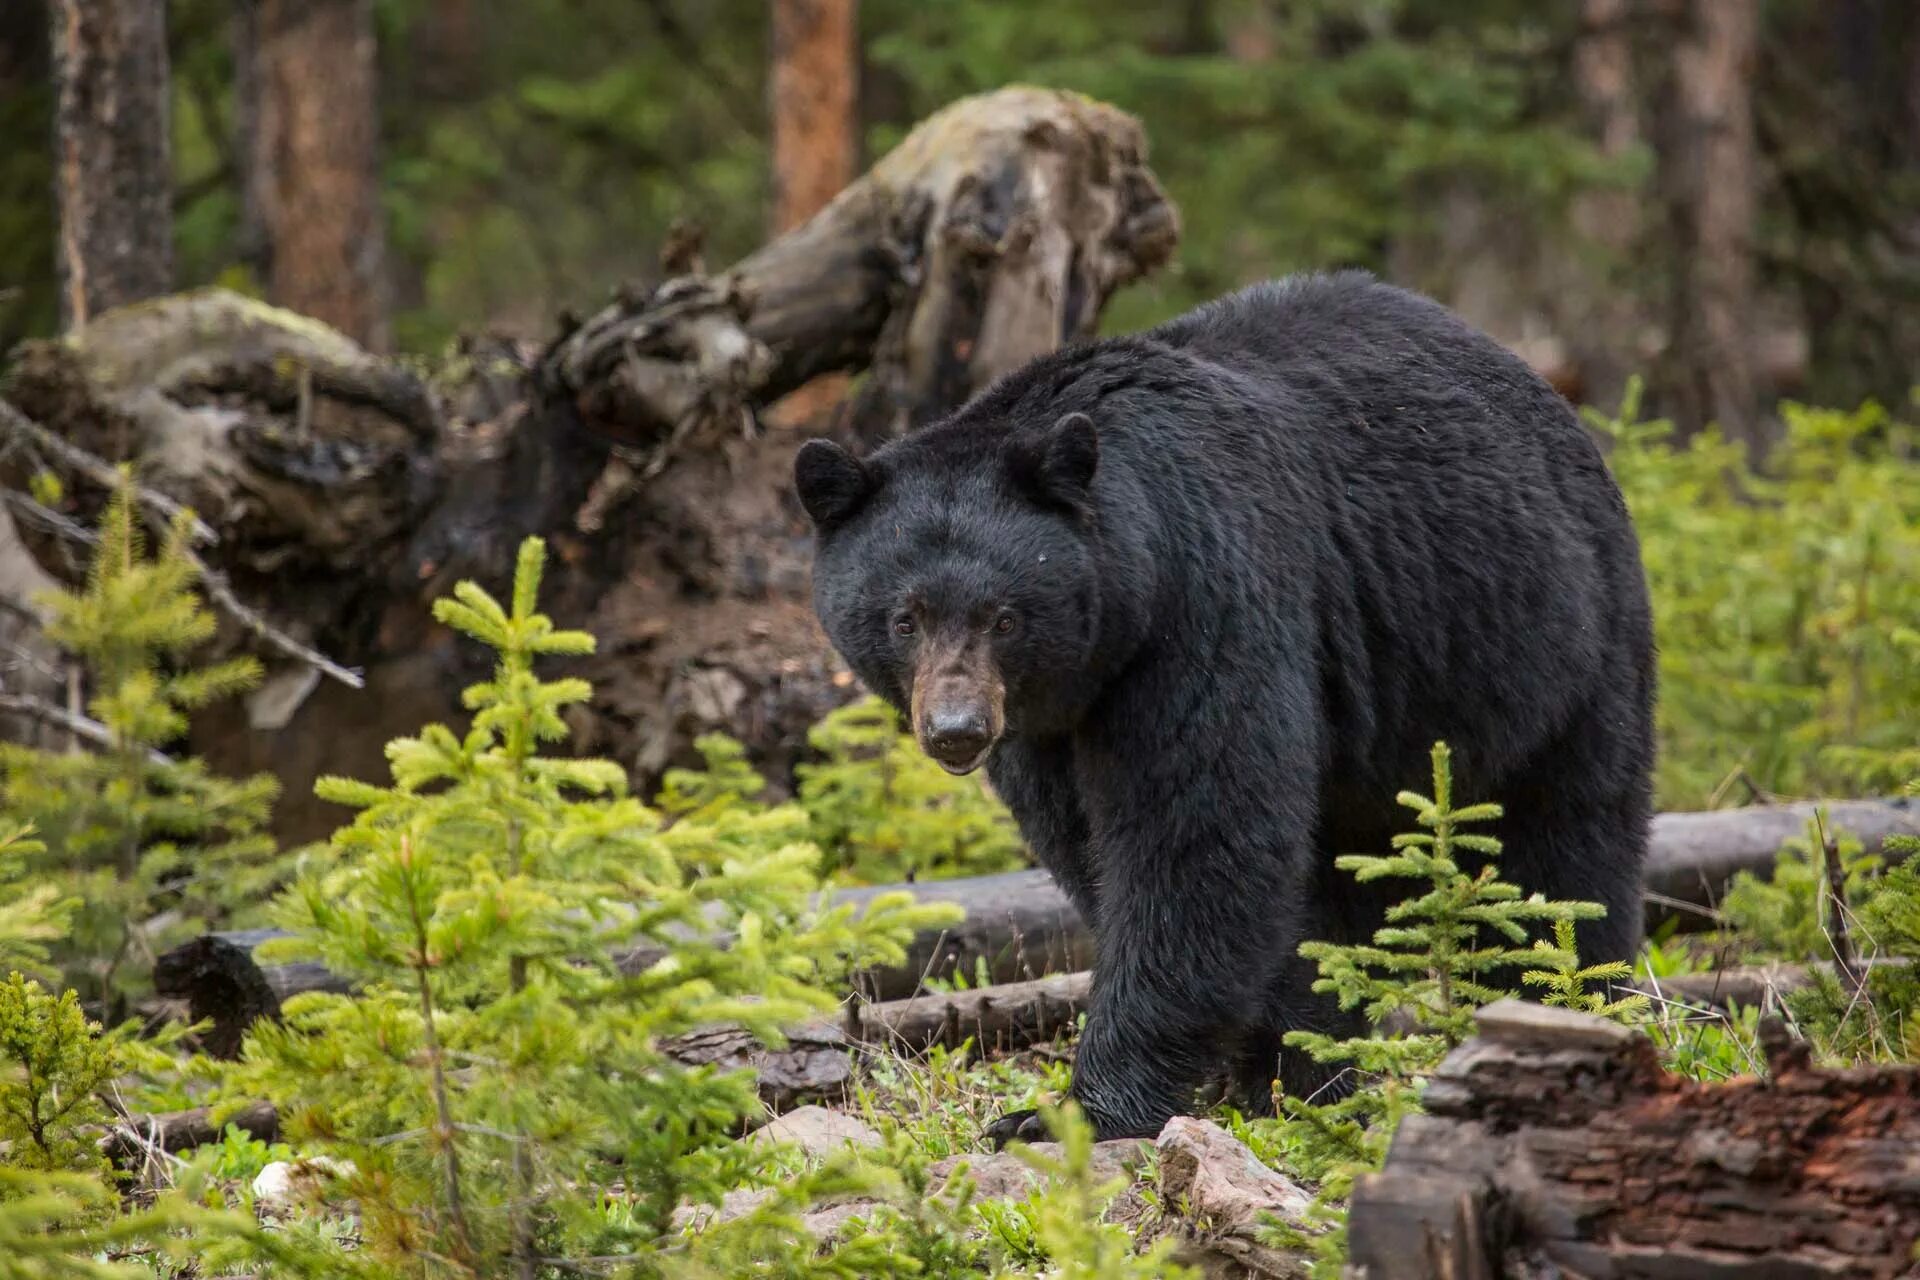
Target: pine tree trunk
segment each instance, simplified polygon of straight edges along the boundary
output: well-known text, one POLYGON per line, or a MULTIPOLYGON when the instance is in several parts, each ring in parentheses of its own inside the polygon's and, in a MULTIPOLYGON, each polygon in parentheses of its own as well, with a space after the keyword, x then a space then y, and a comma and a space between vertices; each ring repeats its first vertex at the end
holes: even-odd
POLYGON ((772 0, 770 99, 774 191, 772 232, 777 235, 798 226, 828 204, 855 176, 857 145, 855 134, 857 90, 857 0, 772 0))
MULTIPOLYGON (((1629 376, 1641 370, 1639 336, 1645 322, 1630 274, 1643 229, 1638 210, 1638 192, 1612 186, 1586 192, 1575 198, 1570 215, 1575 230, 1598 254, 1597 269, 1583 270, 1565 293, 1559 327, 1567 336, 1580 399, 1610 411, 1619 405, 1629 376)), ((1617 162, 1641 143, 1634 79, 1631 0, 1582 0, 1581 29, 1572 54, 1573 81, 1589 134, 1603 157, 1617 162)))
POLYGON ((240 29, 254 41, 250 53, 240 60, 241 82, 254 96, 238 110, 247 140, 245 206, 257 230, 269 294, 275 303, 321 320, 376 351, 389 345, 384 235, 379 196, 376 51, 371 0, 244 0, 240 29))
POLYGON ((164 0, 52 0, 53 73, 58 87, 55 180, 60 216, 57 257, 62 325, 74 329, 102 310, 166 292, 172 281, 172 181, 169 124, 169 68, 164 0))
MULTIPOLYGON (((773 0, 769 89, 773 180, 772 231, 777 235, 798 227, 824 207, 854 179, 857 153, 858 51, 857 0, 773 0)), ((844 399, 850 382, 845 374, 831 372, 786 396, 768 415, 774 423, 805 423, 819 420, 844 399)))
POLYGON ((1673 274, 1669 349, 1674 416, 1686 430, 1717 423, 1728 436, 1758 451, 1767 439, 1756 374, 1754 318, 1757 298, 1752 241, 1756 225, 1758 185, 1752 91, 1759 27, 1759 0, 1691 0, 1674 51, 1670 145, 1663 149, 1662 166, 1672 211, 1678 264, 1673 274))

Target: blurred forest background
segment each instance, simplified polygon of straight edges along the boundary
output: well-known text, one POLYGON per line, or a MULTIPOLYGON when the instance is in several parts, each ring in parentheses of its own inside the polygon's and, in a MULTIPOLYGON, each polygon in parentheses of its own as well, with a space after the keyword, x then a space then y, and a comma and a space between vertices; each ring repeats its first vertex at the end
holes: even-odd
MULTIPOLYGON (((570 720, 579 749, 619 760, 644 793, 716 732, 739 740, 778 794, 817 753, 808 730, 858 691, 811 619, 807 528, 787 481, 801 426, 869 447, 1065 339, 1145 327, 1248 282, 1303 269, 1360 266, 1440 298, 1517 350, 1594 419, 1640 526, 1662 634, 1662 803, 1672 808, 1897 786, 1911 776, 1920 703, 1920 507, 1910 418, 1920 361, 1920 7, 1902 0, 965 0, 39 0, 0 7, 0 393, 24 416, 194 506, 223 539, 208 560, 258 616, 227 610, 216 648, 265 660, 261 690, 196 712, 184 745, 222 773, 280 778, 277 834, 315 839, 339 821, 310 785, 324 772, 377 773, 386 741, 453 712, 478 659, 427 611, 462 576, 501 586, 521 535, 552 538, 551 609, 601 642, 576 668, 597 692, 570 720), (126 306, 208 284, 281 306, 234 317, 235 297, 126 306), (366 690, 321 675, 299 644, 365 673, 366 690), (971 97, 1022 83, 1088 95, 971 97), (258 614, 297 642, 261 645, 258 614)), ((0 595, 18 602, 80 574, 73 529, 98 519, 105 490, 34 444, 1 476, 27 557, 0 556, 0 595), (33 490, 47 468, 82 484, 33 490)), ((83 701, 68 661, 40 642, 3 691, 46 724, 83 701)), ((0 616, 0 642, 25 652, 35 616, 28 603, 0 616)))
MULTIPOLYGON (((1104 327, 1135 329, 1245 282, 1305 267, 1365 266, 1444 298, 1521 350, 1575 398, 1612 409, 1629 371, 1648 375, 1651 407, 1690 427, 1712 418, 1743 439, 1767 436, 1778 395, 1834 404, 1905 401, 1920 352, 1920 8, 1900 0, 1130 0, 790 0, 192 0, 173 0, 166 20, 164 113, 170 122, 171 288, 218 281, 317 315, 376 347, 435 352, 456 333, 491 326, 540 337, 561 307, 598 301, 614 282, 648 273, 675 223, 698 224, 712 262, 733 262, 808 203, 808 188, 835 190, 934 109, 963 94, 1018 81, 1082 90, 1145 121, 1155 168, 1184 217, 1178 265, 1115 299, 1104 327)), ((53 330, 60 318, 52 137, 55 105, 46 5, 12 2, 0 20, 0 343, 53 330)))

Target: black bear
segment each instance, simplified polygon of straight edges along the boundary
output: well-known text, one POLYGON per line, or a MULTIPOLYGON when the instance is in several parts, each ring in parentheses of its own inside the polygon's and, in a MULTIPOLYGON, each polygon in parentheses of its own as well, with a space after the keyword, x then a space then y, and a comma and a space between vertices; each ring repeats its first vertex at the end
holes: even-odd
MULTIPOLYGON (((1583 960, 1628 959, 1640 940, 1640 875, 1650 819, 1654 664, 1649 604, 1635 534, 1601 454, 1568 404, 1518 358, 1436 303, 1353 272, 1256 285, 1147 332, 1063 349, 1002 378, 957 412, 860 458, 827 441, 809 441, 796 456, 797 494, 816 527, 815 606, 830 638, 858 677, 905 712, 922 748, 954 774, 985 766, 1032 848, 1095 931, 1093 1000, 1075 1063, 1073 1092, 1102 1138, 1154 1135, 1223 1064, 1250 1104, 1323 1083, 1313 1066, 1279 1043, 1286 1029, 1338 1023, 1296 950, 1303 939, 1365 939, 1387 905, 1332 865, 1340 852, 1383 852, 1406 821, 1394 794, 1429 783, 1431 744, 1451 744, 1458 799, 1502 802, 1503 873, 1528 891, 1604 903, 1607 917, 1579 927, 1583 960)), ((989 1130, 998 1140, 1041 1135, 1031 1113, 1013 1113, 989 1130)))

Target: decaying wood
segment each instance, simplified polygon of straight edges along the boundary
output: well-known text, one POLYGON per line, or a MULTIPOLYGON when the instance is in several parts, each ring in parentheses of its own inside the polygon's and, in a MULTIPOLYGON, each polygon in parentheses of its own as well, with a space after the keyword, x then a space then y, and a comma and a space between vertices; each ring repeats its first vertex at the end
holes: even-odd
POLYGON ((1047 1041, 1072 1028, 1087 1008, 1092 987, 1090 970, 1025 981, 848 1007, 847 1034, 859 1041, 917 1053, 937 1046, 955 1048, 970 1040, 984 1052, 1008 1052, 1047 1041))
MULTIPOLYGON (((180 551, 198 574, 197 588, 213 607, 268 647, 354 689, 364 687, 361 677, 279 629, 238 597, 223 575, 187 546, 180 551)), ((86 451, 58 439, 0 399, 0 429, 49 452, 98 483, 110 486, 118 482, 113 468, 86 451)), ((89 549, 98 545, 98 535, 18 491, 6 490, 7 506, 37 526, 89 549)), ((204 542, 218 541, 209 527, 171 499, 145 486, 133 486, 133 502, 163 523, 184 516, 191 537, 204 542)))
POLYGON ((1703 1086, 1666 1074, 1646 1036, 1600 1018, 1506 1000, 1479 1014, 1479 1036, 1449 1056, 1425 1094, 1426 1114, 1407 1118, 1396 1133, 1385 1169, 1356 1185, 1348 1226, 1354 1271, 1370 1280, 1517 1275, 1576 1275, 1601 1280, 1629 1277, 1892 1277, 1910 1275, 1920 1237, 1920 1067, 1822 1071, 1809 1067, 1804 1048, 1771 1023, 1770 1077, 1703 1086))
MULTIPOLYGON (((320 773, 379 775, 387 740, 460 715, 459 689, 485 672, 484 659, 431 620, 426 605, 464 576, 500 588, 523 536, 544 534, 554 550, 542 602, 559 623, 594 632, 602 652, 577 666, 598 696, 572 718, 580 748, 628 763, 643 794, 669 765, 698 763, 693 738, 719 730, 741 739, 777 787, 788 786, 809 727, 857 692, 810 613, 805 519, 789 489, 798 431, 760 428, 759 410, 823 372, 867 370, 854 423, 869 439, 953 408, 991 376, 1092 332, 1112 291, 1167 260, 1178 222, 1146 164, 1144 133, 1133 118, 1074 94, 1015 88, 957 102, 927 121, 816 216, 724 272, 701 274, 695 252, 673 251, 669 279, 623 287, 616 301, 547 349, 476 338, 431 383, 406 365, 377 358, 318 322, 212 289, 107 312, 59 341, 24 344, 8 372, 9 393, 26 415, 96 459, 134 461, 151 490, 192 507, 221 541, 205 558, 241 600, 271 601, 273 629, 365 676, 366 697, 310 681, 300 660, 236 626, 222 640, 260 648, 272 690, 197 715, 190 746, 221 772, 271 771, 285 785, 274 828, 289 843, 325 836, 340 814, 310 797, 320 773)), ((99 501, 97 472, 50 456, 75 481, 66 514, 85 521, 99 501)))
POLYGON ((1177 240, 1177 218, 1145 163, 1146 136, 1132 116, 1076 95, 1029 88, 1011 88, 959 102, 935 115, 814 217, 718 277, 684 276, 622 298, 583 324, 560 345, 545 371, 591 425, 657 458, 699 427, 743 425, 752 410, 826 372, 867 368, 870 376, 854 415, 860 435, 880 437, 954 407, 997 375, 1069 340, 1090 335, 1111 292, 1165 262, 1177 240))

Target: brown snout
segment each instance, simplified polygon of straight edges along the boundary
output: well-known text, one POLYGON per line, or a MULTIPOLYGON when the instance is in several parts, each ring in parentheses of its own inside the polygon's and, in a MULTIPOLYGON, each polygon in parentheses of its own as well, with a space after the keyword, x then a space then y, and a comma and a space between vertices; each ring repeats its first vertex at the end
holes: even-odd
POLYGON ((962 645, 928 646, 917 666, 910 701, 915 736, 925 753, 953 775, 965 775, 981 766, 1004 730, 1004 687, 987 646, 975 642, 962 645))

